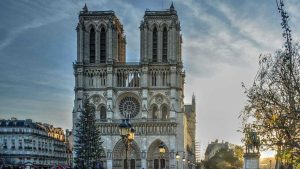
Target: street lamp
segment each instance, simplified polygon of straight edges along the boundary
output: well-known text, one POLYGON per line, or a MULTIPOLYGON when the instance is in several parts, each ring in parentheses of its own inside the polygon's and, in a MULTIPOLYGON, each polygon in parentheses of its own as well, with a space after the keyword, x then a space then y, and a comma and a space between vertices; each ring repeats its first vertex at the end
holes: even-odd
POLYGON ((120 135, 122 138, 122 140, 125 146, 126 155, 125 164, 124 168, 126 169, 128 168, 127 161, 128 159, 127 154, 130 143, 134 140, 134 136, 135 136, 134 134, 135 130, 133 129, 131 124, 129 123, 129 119, 122 119, 122 123, 119 126, 120 131, 120 135))
POLYGON ((165 147, 164 143, 162 141, 159 146, 160 160, 160 168, 163 168, 161 169, 165 168, 165 162, 162 157, 164 156, 162 155, 164 155, 166 150, 165 147))
POLYGON ((178 163, 180 156, 178 152, 176 152, 176 156, 177 164, 177 169, 178 169, 178 163))
POLYGON ((183 169, 185 168, 185 164, 186 158, 185 160, 185 156, 184 154, 182 159, 183 163, 183 169))
POLYGON ((165 147, 163 142, 161 142, 159 146, 159 151, 162 156, 165 152, 165 147))

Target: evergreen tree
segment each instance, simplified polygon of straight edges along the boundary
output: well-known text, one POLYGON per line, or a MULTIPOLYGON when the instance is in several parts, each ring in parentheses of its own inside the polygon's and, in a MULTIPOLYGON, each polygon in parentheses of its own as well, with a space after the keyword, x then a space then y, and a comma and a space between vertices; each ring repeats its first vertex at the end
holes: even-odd
POLYGON ((75 143, 74 148, 76 156, 75 159, 75 163, 77 167, 77 168, 84 169, 96 168, 95 165, 100 162, 101 156, 103 153, 102 143, 99 129, 97 125, 96 124, 95 112, 95 108, 89 101, 85 101, 84 104, 83 109, 80 116, 78 121, 76 122, 75 139, 75 143))

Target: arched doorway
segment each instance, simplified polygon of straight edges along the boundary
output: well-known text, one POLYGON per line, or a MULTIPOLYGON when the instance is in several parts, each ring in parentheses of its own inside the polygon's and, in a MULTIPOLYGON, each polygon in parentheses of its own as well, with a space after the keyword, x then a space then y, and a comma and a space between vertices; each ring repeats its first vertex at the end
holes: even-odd
POLYGON ((159 151, 159 147, 162 142, 163 141, 159 140, 160 139, 156 140, 149 146, 147 156, 147 163, 148 169, 169 169, 169 150, 165 143, 163 143, 165 146, 165 152, 164 154, 160 154, 159 151))
MULTIPOLYGON (((140 169, 141 167, 141 152, 136 142, 134 140, 130 145, 128 149, 127 156, 127 169, 140 169)), ((113 169, 125 169, 126 161, 126 151, 125 146, 122 140, 120 139, 116 144, 113 150, 113 169)))

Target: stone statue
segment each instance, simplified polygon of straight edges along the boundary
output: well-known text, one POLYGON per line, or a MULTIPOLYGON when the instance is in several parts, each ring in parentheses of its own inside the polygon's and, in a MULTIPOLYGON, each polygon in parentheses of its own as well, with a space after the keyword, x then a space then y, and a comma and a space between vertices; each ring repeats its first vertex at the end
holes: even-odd
POLYGON ((258 136, 256 131, 255 131, 249 127, 248 126, 245 130, 245 139, 246 153, 259 153, 260 149, 260 140, 259 136, 258 136))

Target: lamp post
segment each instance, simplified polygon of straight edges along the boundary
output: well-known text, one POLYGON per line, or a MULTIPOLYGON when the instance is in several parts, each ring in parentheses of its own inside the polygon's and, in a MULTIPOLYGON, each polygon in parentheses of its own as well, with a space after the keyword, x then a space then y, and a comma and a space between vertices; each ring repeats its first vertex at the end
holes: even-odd
POLYGON ((122 138, 122 140, 125 146, 126 157, 125 162, 124 169, 127 169, 128 167, 128 159, 127 154, 129 147, 130 143, 134 140, 134 134, 135 130, 133 129, 131 124, 129 123, 129 119, 122 119, 122 123, 119 125, 120 131, 120 135, 122 138))
POLYGON ((163 163, 164 165, 162 165, 162 163, 163 159, 162 161, 163 158, 162 158, 165 153, 166 149, 165 151, 165 146, 163 142, 161 142, 159 146, 160 160, 160 168, 163 169, 165 168, 165 162, 163 163))
POLYGON ((178 152, 176 152, 176 157, 177 165, 177 169, 179 168, 178 163, 180 156, 178 152))
POLYGON ((185 159, 186 161, 185 156, 184 154, 182 159, 183 163, 183 169, 185 169, 185 159))

